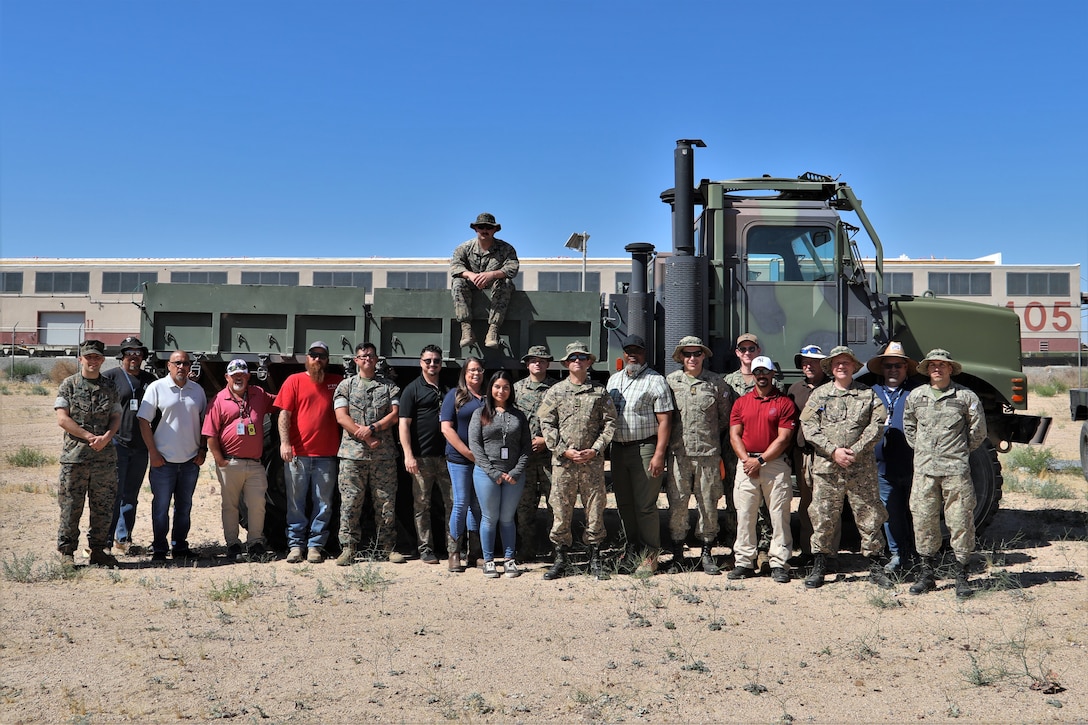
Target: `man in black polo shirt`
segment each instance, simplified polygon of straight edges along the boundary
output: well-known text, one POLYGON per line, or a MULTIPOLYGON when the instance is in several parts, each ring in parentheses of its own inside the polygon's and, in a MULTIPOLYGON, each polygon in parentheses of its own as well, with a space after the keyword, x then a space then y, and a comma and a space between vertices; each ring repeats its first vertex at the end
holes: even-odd
MULTIPOLYGON (((446 441, 440 430, 439 412, 446 390, 440 386, 439 379, 442 363, 442 349, 431 343, 422 349, 420 359, 421 375, 406 386, 400 397, 399 433, 406 471, 413 477, 414 516, 421 562, 436 565, 439 560, 434 551, 430 505, 433 488, 437 483, 447 512, 452 510, 452 488, 444 454, 446 441)), ((447 551, 454 551, 457 543, 450 536, 447 522, 447 551)))

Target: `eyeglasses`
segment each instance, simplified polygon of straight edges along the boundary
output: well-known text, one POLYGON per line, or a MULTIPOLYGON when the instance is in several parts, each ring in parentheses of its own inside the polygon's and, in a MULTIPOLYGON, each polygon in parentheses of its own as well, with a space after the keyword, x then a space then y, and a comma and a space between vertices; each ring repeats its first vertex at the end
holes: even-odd
POLYGON ((142 357, 143 355, 142 351, 138 350, 127 350, 122 353, 124 357, 142 357))
POLYGON ((683 357, 688 358, 694 358, 703 357, 704 351, 700 349, 698 350, 682 350, 681 353, 683 357))
POLYGON ((568 362, 573 361, 588 361, 591 357, 588 355, 578 353, 580 354, 571 354, 566 358, 568 362))
POLYGON ((308 352, 308 356, 314 359, 325 360, 329 357, 327 353, 318 353, 308 352))
POLYGON ((371 353, 361 353, 363 354, 356 355, 355 358, 360 360, 367 359, 376 359, 378 355, 371 353))
POLYGON ((753 353, 757 352, 759 348, 754 346, 738 346, 736 349, 742 353, 753 353))
POLYGON ((421 363, 425 365, 440 365, 443 361, 439 358, 429 358, 427 359, 421 359, 421 363))
POLYGON ((193 363, 190 361, 170 361, 170 364, 175 366, 179 368, 184 367, 192 367, 193 363))

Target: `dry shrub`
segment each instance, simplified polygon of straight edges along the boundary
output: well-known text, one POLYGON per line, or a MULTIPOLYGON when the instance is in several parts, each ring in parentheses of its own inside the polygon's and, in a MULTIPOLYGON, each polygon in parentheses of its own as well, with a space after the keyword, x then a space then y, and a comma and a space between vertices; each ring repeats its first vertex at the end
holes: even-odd
POLYGON ((68 377, 75 374, 78 370, 77 364, 69 360, 58 360, 53 366, 49 374, 50 380, 54 383, 58 384, 68 377))

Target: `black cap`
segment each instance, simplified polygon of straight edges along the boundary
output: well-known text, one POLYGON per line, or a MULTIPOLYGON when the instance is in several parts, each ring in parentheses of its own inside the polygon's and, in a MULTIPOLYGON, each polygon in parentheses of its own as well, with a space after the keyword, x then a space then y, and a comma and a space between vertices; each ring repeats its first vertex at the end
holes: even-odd
POLYGON ((624 351, 625 350, 630 347, 636 347, 646 351, 647 348, 644 339, 638 335, 629 335, 623 346, 624 351))

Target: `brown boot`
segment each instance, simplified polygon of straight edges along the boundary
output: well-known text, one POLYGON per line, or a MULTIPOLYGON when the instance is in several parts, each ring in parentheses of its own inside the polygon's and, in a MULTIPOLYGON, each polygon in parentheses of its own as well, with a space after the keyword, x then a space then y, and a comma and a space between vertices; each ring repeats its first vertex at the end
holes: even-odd
POLYGON ((499 329, 498 325, 494 324, 490 324, 485 339, 485 346, 491 348, 496 348, 500 347, 499 329))
POLYGON ((461 348, 470 347, 477 344, 475 336, 470 322, 461 322, 462 336, 459 344, 461 348))

